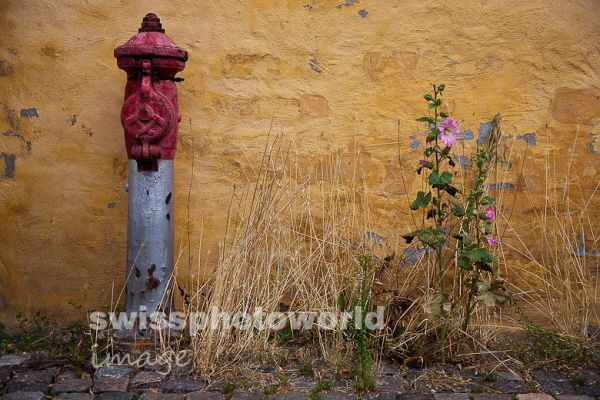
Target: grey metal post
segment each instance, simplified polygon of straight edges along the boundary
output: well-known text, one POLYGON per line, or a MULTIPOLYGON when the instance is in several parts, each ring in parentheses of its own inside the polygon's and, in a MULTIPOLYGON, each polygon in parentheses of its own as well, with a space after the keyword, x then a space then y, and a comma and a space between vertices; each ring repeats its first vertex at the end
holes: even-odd
MULTIPOLYGON (((128 181, 128 230, 126 274, 127 274, 125 310, 128 314, 134 312, 146 311, 149 317, 156 311, 169 312, 172 306, 173 271, 174 267, 174 233, 173 164, 173 160, 158 160, 158 171, 138 171, 137 160, 129 160, 128 181)), ((138 334, 144 334, 142 329, 138 334)))

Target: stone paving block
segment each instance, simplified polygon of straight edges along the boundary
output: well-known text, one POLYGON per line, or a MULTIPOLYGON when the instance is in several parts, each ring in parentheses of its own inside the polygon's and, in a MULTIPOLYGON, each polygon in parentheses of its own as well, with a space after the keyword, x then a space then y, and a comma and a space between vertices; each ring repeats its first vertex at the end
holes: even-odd
POLYGON ((308 397, 307 393, 298 391, 293 392, 279 393, 272 395, 269 396, 269 400, 304 400, 308 397))
POLYGON ((143 393, 139 398, 139 400, 183 400, 185 399, 185 395, 181 394, 174 394, 154 393, 143 393))
POLYGON ((401 393, 396 396, 396 400, 433 400, 433 395, 429 394, 413 393, 401 393))
POLYGON ((590 385, 586 385, 578 387, 578 392, 581 394, 594 397, 600 397, 600 384, 588 384, 590 385))
POLYGON ((95 380, 92 390, 94 393, 111 392, 126 392, 128 388, 129 384, 129 377, 125 376, 126 377, 112 378, 105 377, 95 380))
POLYGON ((224 396, 221 393, 213 391, 198 391, 190 393, 186 396, 186 400, 224 400, 224 396))
POLYGON ((163 393, 187 393, 199 391, 205 388, 205 385, 203 381, 190 378, 170 377, 165 383, 163 387, 163 393))
POLYGON ((437 393, 433 394, 435 400, 470 400, 468 395, 463 393, 437 393))
POLYGON ((513 382, 522 382, 524 381, 520 374, 517 373, 517 372, 505 370, 496 370, 498 371, 494 371, 494 374, 501 379, 506 381, 513 382))
POLYGON ((530 390, 528 384, 525 382, 499 380, 501 381, 496 382, 493 386, 496 390, 502 393, 522 393, 520 394, 528 393, 530 390))
POLYGON ((116 378, 131 375, 132 369, 128 367, 121 366, 115 365, 110 365, 112 366, 102 367, 96 370, 94 376, 95 379, 104 378, 102 377, 116 378))
POLYGON ((476 394, 468 394, 470 395, 468 396, 474 400, 511 400, 511 395, 507 394, 484 393, 478 393, 476 394))
POLYGON ((5 394, 3 397, 4 400, 41 400, 45 398, 45 397, 43 393, 38 391, 39 392, 14 392, 5 394))
POLYGON ((58 400, 93 400, 94 396, 90 394, 84 393, 62 393, 58 398, 58 400))
POLYGON ((88 392, 92 386, 92 382, 91 378, 73 378, 61 379, 59 378, 55 384, 51 385, 51 392, 56 395, 63 393, 88 392))
POLYGON ((390 392, 397 393, 405 391, 405 385, 403 380, 398 376, 385 376, 378 380, 377 385, 377 390, 381 392, 390 392))
POLYGON ((363 399, 376 400, 396 400, 397 393, 393 392, 382 392, 380 393, 371 393, 367 396, 363 396, 363 399))
POLYGON ((7 369, 13 370, 13 369, 17 368, 22 365, 25 361, 26 360, 24 357, 14 354, 7 354, 5 355, 0 357, 0 370, 7 369))
POLYGON ((518 394, 517 396, 517 400, 554 400, 554 399, 551 395, 539 393, 529 393, 525 394, 518 394))
POLYGON ((52 359, 49 354, 45 351, 32 351, 26 355, 26 359, 22 365, 23 368, 32 369, 40 368, 45 365, 52 361, 52 359))
POLYGON ((531 372, 531 376, 539 386, 540 390, 546 393, 557 394, 576 394, 575 388, 571 384, 569 379, 566 375, 559 372, 542 370, 543 369, 535 369, 531 372))
POLYGON ((110 366, 108 367, 103 367, 97 370, 94 375, 94 385, 92 389, 94 393, 107 392, 126 392, 129 384, 131 369, 126 367, 116 366, 110 366))
POLYGON ((166 376, 158 372, 150 371, 140 371, 131 379, 130 383, 132 389, 140 389, 157 388, 162 387, 162 384, 166 376))
POLYGON ((95 395, 94 399, 97 400, 133 400, 136 398, 135 394, 131 393, 121 392, 106 392, 99 394, 95 395))
POLYGON ((314 378, 311 378, 302 377, 298 378, 292 379, 289 382, 291 386, 298 390, 303 391, 308 391, 312 390, 315 386, 317 382, 314 378))
POLYGON ((545 393, 554 394, 575 394, 576 392, 575 388, 567 381, 551 381, 541 380, 537 382, 541 391, 545 393))
POLYGON ((336 391, 330 391, 326 392, 323 392, 319 393, 320 399, 323 400, 342 400, 359 399, 360 397, 353 393, 336 391))
POLYGON ((37 371, 25 371, 16 375, 8 385, 7 392, 40 392, 45 393, 48 389, 56 373, 55 367, 37 371))
POLYGON ((260 391, 258 391, 240 392, 236 391, 231 398, 233 400, 260 400, 264 398, 264 393, 260 391))
POLYGON ((399 372, 399 368, 397 364, 382 362, 377 367, 378 371, 383 375, 391 376, 395 375, 399 372))
POLYGON ((594 398, 590 396, 584 395, 556 395, 555 397, 559 400, 594 400, 594 398))

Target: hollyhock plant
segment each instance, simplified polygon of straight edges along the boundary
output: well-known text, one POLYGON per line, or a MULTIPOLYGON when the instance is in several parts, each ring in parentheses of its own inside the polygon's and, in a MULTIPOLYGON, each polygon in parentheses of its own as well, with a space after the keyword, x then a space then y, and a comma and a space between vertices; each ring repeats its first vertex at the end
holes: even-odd
POLYGON ((491 287, 487 279, 496 277, 497 262, 490 248, 498 242, 494 237, 495 199, 486 194, 486 182, 488 171, 496 160, 497 146, 501 134, 499 126, 500 118, 498 114, 491 122, 492 130, 485 144, 478 144, 471 163, 478 169, 468 191, 463 192, 454 181, 462 176, 456 171, 457 165, 453 152, 460 130, 458 121, 441 108, 445 84, 431 84, 432 92, 422 95, 427 102, 427 115, 417 118, 419 122, 426 123, 427 129, 423 158, 418 161, 416 173, 423 176, 423 188, 409 205, 412 211, 423 211, 423 223, 421 227, 402 236, 408 245, 415 239, 436 253, 429 259, 431 279, 435 286, 436 299, 439 298, 437 314, 441 319, 437 334, 441 358, 444 363, 447 345, 447 320, 454 311, 460 309, 463 331, 467 331, 471 317, 482 298, 491 296, 481 288, 491 287), (456 274, 453 280, 449 279, 452 272, 456 274), (453 281, 451 287, 447 286, 447 281, 453 281), (454 282, 460 282, 457 290, 454 282))

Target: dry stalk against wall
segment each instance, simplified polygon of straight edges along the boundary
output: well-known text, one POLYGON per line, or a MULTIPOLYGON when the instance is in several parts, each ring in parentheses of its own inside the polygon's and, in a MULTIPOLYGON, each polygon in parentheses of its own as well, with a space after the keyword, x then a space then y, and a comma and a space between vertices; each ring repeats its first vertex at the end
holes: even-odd
MULTIPOLYGON (((278 138, 265 151, 264 157, 253 186, 234 193, 230 207, 228 222, 219 260, 204 295, 195 295, 189 311, 208 311, 213 307, 223 312, 236 313, 243 310, 251 315, 258 306, 266 313, 279 311, 283 303, 292 311, 337 311, 337 299, 353 272, 352 265, 354 253, 359 246, 355 233, 365 232, 361 199, 355 191, 341 186, 339 158, 332 156, 313 171, 302 171, 292 150, 282 150, 282 139, 278 138)), ((192 348, 196 367, 205 376, 238 366, 240 361, 263 361, 277 355, 278 349, 273 344, 273 333, 269 330, 236 330, 219 326, 215 329, 204 330, 193 338, 192 348)), ((325 332, 313 329, 320 351, 325 358, 338 357, 345 352, 330 352, 333 347, 340 349, 342 336, 340 331, 325 332)))

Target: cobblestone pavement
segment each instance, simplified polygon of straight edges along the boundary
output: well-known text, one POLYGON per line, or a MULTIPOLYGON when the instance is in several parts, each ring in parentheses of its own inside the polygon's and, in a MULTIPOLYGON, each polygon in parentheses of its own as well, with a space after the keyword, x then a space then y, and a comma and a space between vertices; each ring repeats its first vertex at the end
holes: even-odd
MULTIPOLYGON (((450 366, 440 366, 423 369, 399 369, 395 364, 380 365, 376 392, 358 394, 352 389, 351 382, 336 380, 324 385, 315 379, 301 376, 295 370, 285 374, 284 385, 273 385, 266 387, 250 387, 240 391, 224 382, 214 382, 209 385, 182 372, 165 375, 156 371, 117 366, 104 367, 96 370, 92 376, 77 374, 68 368, 32 360, 32 356, 6 355, 0 358, 0 393, 5 400, 32 400, 49 399, 72 400, 133 400, 299 400, 306 399, 319 400, 369 399, 392 400, 600 400, 600 369, 588 369, 570 377, 562 373, 533 368, 526 376, 507 369, 496 369, 493 374, 480 375, 475 369, 460 369, 450 366)), ((266 376, 272 374, 271 382, 283 381, 273 368, 265 368, 258 372, 266 376)))

